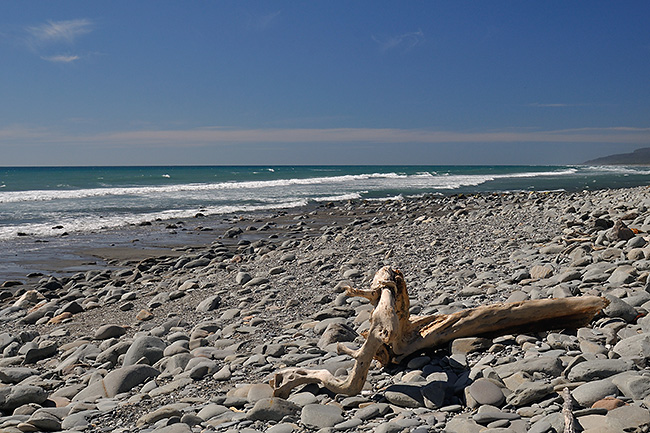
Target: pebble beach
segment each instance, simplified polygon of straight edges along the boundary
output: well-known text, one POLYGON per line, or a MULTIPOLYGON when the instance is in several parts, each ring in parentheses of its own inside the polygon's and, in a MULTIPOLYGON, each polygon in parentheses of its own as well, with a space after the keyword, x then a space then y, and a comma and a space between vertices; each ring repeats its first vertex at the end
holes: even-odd
POLYGON ((650 189, 643 187, 578 192, 526 192, 433 196, 382 201, 338 201, 264 214, 236 214, 217 221, 199 217, 176 221, 153 221, 140 229, 158 236, 146 246, 96 245, 82 253, 99 259, 100 265, 84 271, 35 272, 0 283, 0 433, 59 431, 170 433, 211 432, 292 432, 317 431, 490 433, 565 432, 564 388, 572 395, 571 415, 582 432, 648 432, 650 427, 650 243, 650 189), (289 367, 320 368, 344 377, 355 360, 336 351, 337 343, 359 348, 373 308, 365 299, 346 297, 344 286, 367 288, 376 271, 387 264, 401 270, 406 278, 413 315, 447 314, 492 303, 597 295, 607 298, 609 305, 584 328, 457 339, 449 345, 413 354, 397 365, 372 367, 362 393, 354 396, 337 395, 314 384, 296 388, 287 399, 274 397, 269 382, 274 373, 289 367), (197 234, 187 246, 171 240, 182 230, 197 234))

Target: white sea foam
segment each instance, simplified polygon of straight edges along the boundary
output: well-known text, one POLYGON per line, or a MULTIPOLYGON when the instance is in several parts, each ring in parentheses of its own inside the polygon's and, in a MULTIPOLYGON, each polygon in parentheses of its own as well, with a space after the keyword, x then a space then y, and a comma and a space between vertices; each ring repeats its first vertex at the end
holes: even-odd
POLYGON ((256 180, 202 183, 171 184, 160 179, 160 185, 146 186, 99 187, 75 190, 71 189, 19 191, 7 191, 4 187, 0 189, 0 218, 4 223, 0 225, 0 239, 13 239, 19 231, 43 237, 61 234, 62 230, 53 230, 52 226, 61 225, 69 233, 98 231, 157 219, 183 219, 192 217, 199 212, 216 215, 234 212, 251 212, 300 206, 308 203, 370 198, 377 200, 401 200, 405 197, 476 187, 497 180, 526 179, 522 181, 503 182, 501 187, 517 189, 519 184, 527 186, 534 183, 533 179, 542 177, 561 178, 582 175, 586 172, 596 176, 605 175, 650 174, 650 172, 629 168, 625 169, 608 167, 572 167, 553 170, 532 167, 528 170, 503 173, 506 169, 460 171, 457 175, 453 168, 407 174, 398 172, 357 174, 268 180, 256 180))
POLYGON ((375 198, 370 198, 367 200, 372 201, 403 201, 404 199, 403 195, 399 194, 399 195, 389 197, 375 198))
POLYGON ((164 194, 237 190, 271 189, 280 187, 303 186, 336 186, 378 184, 377 187, 390 187, 390 182, 395 182, 395 186, 401 188, 410 188, 456 189, 465 186, 476 186, 496 179, 570 175, 576 173, 576 168, 559 171, 511 173, 499 174, 456 175, 448 173, 441 175, 425 172, 409 175, 391 172, 387 173, 376 173, 308 178, 294 178, 273 180, 209 183, 195 183, 171 185, 149 186, 93 188, 73 190, 69 189, 47 190, 13 191, 0 192, 0 203, 32 202, 114 196, 152 196, 164 194))
POLYGON ((12 225, 0 227, 0 240, 9 240, 19 237, 18 233, 24 233, 32 237, 44 237, 60 235, 64 232, 71 233, 89 233, 129 226, 160 219, 164 220, 183 219, 193 218, 199 212, 207 216, 244 212, 256 212, 279 208, 293 208, 308 205, 307 200, 295 200, 278 203, 279 202, 257 205, 234 205, 216 206, 188 209, 171 209, 158 212, 124 215, 107 216, 100 218, 94 215, 88 216, 64 217, 57 220, 56 225, 64 229, 53 229, 53 222, 12 225))
POLYGON ((637 167, 631 166, 585 166, 584 169, 593 173, 613 173, 620 174, 643 175, 650 175, 650 171, 648 167, 642 166, 637 167))
POLYGON ((91 197, 114 196, 146 196, 154 194, 159 194, 180 192, 225 190, 270 188, 303 185, 344 184, 361 180, 386 178, 387 179, 405 178, 406 176, 393 173, 375 173, 360 175, 349 175, 301 179, 297 178, 261 181, 226 182, 218 183, 198 183, 158 186, 119 187, 107 188, 94 188, 74 190, 37 190, 4 192, 0 194, 0 203, 11 203, 29 201, 45 201, 63 199, 78 199, 91 197))
POLYGON ((319 197, 315 198, 314 201, 319 202, 341 201, 346 200, 351 200, 360 199, 364 193, 367 193, 367 191, 361 191, 363 192, 345 194, 333 196, 329 196, 319 197))

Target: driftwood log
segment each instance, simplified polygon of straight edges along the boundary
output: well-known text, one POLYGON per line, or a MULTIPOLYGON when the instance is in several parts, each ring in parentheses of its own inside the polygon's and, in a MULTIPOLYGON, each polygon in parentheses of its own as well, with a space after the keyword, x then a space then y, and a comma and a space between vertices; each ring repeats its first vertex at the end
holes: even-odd
POLYGON ((370 328, 364 336, 366 340, 357 351, 339 344, 337 348, 338 352, 348 354, 355 359, 354 366, 346 378, 335 377, 327 370, 314 370, 299 368, 290 368, 275 374, 271 382, 276 397, 287 398, 293 388, 304 384, 319 383, 337 394, 356 395, 363 389, 373 358, 385 366, 390 363, 398 363, 409 355, 425 349, 439 347, 457 338, 515 333, 527 330, 537 331, 580 327, 591 321, 594 316, 609 304, 606 299, 594 296, 536 300, 488 305, 444 315, 411 316, 409 311, 410 305, 405 280, 400 271, 387 266, 376 272, 369 290, 348 287, 346 291, 349 296, 359 296, 368 299, 374 307, 370 319, 370 328))

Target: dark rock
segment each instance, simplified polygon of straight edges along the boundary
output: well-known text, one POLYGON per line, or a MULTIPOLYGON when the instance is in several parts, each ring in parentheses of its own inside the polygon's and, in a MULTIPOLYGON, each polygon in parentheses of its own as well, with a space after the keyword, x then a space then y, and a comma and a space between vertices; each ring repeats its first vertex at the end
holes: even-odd
POLYGON ((384 395, 387 401, 397 406, 415 408, 425 406, 420 386, 404 384, 394 384, 387 388, 384 395))
POLYGON ((330 323, 322 335, 317 344, 319 348, 323 349, 330 344, 338 342, 350 342, 355 340, 358 335, 350 326, 340 323, 330 323))
POLYGON ((603 379, 622 372, 625 372, 634 368, 634 364, 631 360, 621 359, 597 359, 582 362, 572 367, 567 376, 569 380, 576 382, 581 381, 589 381, 597 379, 603 379))
POLYGON ((267 398, 258 400, 250 411, 246 415, 248 419, 255 420, 269 420, 280 421, 286 416, 292 415, 296 413, 300 410, 300 407, 293 403, 280 398, 275 397, 273 398, 267 398))
POLYGON ((610 231, 608 238, 613 241, 628 240, 635 236, 634 232, 629 228, 627 226, 623 221, 618 219, 610 231))
POLYGON ((202 312, 208 312, 217 309, 219 306, 222 298, 218 295, 212 295, 200 302, 196 308, 197 311, 202 312))
POLYGON ((138 363, 142 358, 146 358, 147 361, 151 366, 163 357, 163 352, 166 346, 163 340, 159 338, 150 336, 145 336, 136 338, 127 351, 122 365, 127 366, 138 363))
POLYGON ((337 424, 343 422, 344 418, 342 414, 342 409, 336 406, 315 404, 308 404, 303 407, 301 413, 301 422, 308 427, 313 428, 323 428, 332 427, 337 424))
POLYGON ((0 410, 5 411, 11 411, 16 408, 25 404, 34 403, 39 405, 45 402, 47 398, 47 392, 39 386, 29 385, 16 385, 0 388, 0 410))
POLYGON ((93 339, 98 340, 105 340, 111 338, 117 338, 125 334, 126 334, 126 329, 122 326, 110 324, 106 324, 108 325, 103 325, 98 328, 94 334, 93 339))

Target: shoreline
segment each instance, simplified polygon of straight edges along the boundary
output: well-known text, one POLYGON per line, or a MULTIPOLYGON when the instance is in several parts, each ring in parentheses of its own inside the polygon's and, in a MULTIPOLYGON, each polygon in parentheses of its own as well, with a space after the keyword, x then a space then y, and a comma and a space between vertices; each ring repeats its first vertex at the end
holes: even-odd
POLYGON ((37 428, 47 412, 53 431, 76 430, 155 433, 248 430, 293 432, 329 428, 367 432, 413 429, 454 433, 499 427, 518 433, 564 422, 558 393, 568 387, 577 401, 576 418, 585 429, 593 421, 617 431, 650 425, 650 393, 631 385, 647 379, 650 357, 641 338, 650 338, 650 291, 650 189, 640 187, 602 191, 459 195, 384 202, 354 201, 326 203, 319 207, 262 215, 232 215, 214 220, 210 230, 192 230, 200 224, 206 229, 209 218, 185 223, 180 237, 167 233, 169 222, 161 222, 111 237, 114 245, 84 244, 79 252, 101 256, 91 270, 72 270, 56 278, 42 275, 0 290, 0 322, 4 330, 0 342, 0 389, 10 394, 30 391, 27 407, 0 401, 0 428, 37 428), (442 315, 493 303, 584 296, 606 296, 611 304, 586 327, 466 340, 412 354, 401 364, 371 369, 361 394, 348 398, 310 384, 294 391, 287 400, 271 397, 270 377, 287 367, 322 368, 343 377, 354 362, 348 355, 337 354, 337 342, 357 347, 363 343, 373 306, 363 299, 345 297, 344 285, 367 288, 376 270, 388 264, 405 273, 412 315, 442 315), (139 371, 138 379, 124 382, 126 372, 139 371), (608 405, 613 394, 616 406, 592 408, 595 403, 608 405), (630 231, 613 230, 619 219, 630 231), (10 383, 7 374, 28 376, 10 383))
MULTIPOLYGON (((327 207, 339 209, 345 206, 354 209, 362 205, 370 208, 374 212, 380 212, 383 204, 398 203, 417 206, 419 202, 434 200, 442 207, 456 197, 473 197, 537 195, 556 194, 562 196, 592 194, 602 192, 612 192, 641 191, 650 187, 638 186, 629 188, 574 191, 533 191, 461 193, 448 195, 434 194, 396 199, 374 200, 357 199, 329 202, 313 202, 303 206, 251 212, 242 212, 205 216, 199 214, 193 218, 180 220, 175 218, 165 220, 159 219, 141 224, 108 229, 104 231, 47 237, 25 237, 0 242, 9 253, 0 259, 0 287, 4 281, 28 282, 30 274, 68 276, 73 273, 110 267, 110 263, 138 261, 158 255, 179 255, 183 249, 203 248, 217 241, 233 244, 225 234, 229 227, 239 226, 244 230, 236 239, 252 242, 273 234, 282 237, 299 221, 295 218, 310 219, 313 226, 319 228, 337 218, 347 220, 355 218, 340 214, 335 217, 327 214, 327 207), (264 227, 263 231, 257 231, 257 227, 264 227)), ((437 217, 452 211, 448 210, 432 214, 437 217)))

